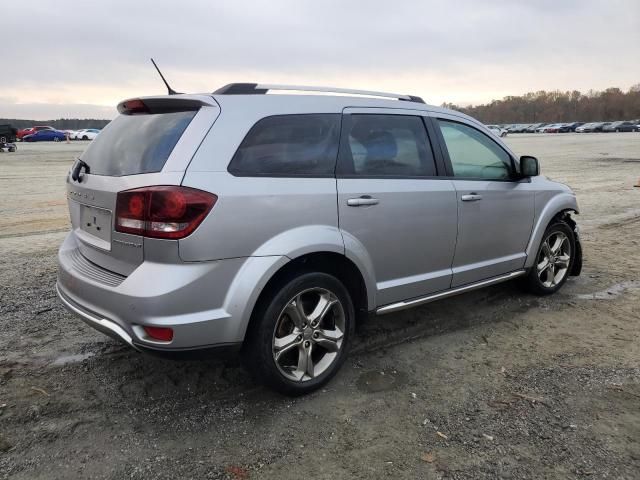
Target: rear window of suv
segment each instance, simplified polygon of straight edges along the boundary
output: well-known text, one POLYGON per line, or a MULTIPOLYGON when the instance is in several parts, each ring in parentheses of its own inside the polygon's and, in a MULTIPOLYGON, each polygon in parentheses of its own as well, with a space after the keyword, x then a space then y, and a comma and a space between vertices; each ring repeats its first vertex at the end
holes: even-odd
POLYGON ((292 114, 266 117, 257 122, 247 134, 229 164, 228 171, 235 176, 333 176, 337 156, 340 125, 340 114, 292 114))
POLYGON ((107 125, 95 138, 81 157, 90 167, 90 174, 109 176, 123 176, 157 172, 161 171, 175 146, 189 124, 198 111, 185 111, 181 112, 135 115, 120 115, 107 125))

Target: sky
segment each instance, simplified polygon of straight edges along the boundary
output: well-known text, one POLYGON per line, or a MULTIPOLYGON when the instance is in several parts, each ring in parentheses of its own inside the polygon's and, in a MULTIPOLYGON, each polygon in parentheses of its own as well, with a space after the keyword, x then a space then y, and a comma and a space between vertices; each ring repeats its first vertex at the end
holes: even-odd
POLYGON ((476 104, 537 90, 600 90, 615 86, 625 90, 640 82, 640 0, 425 0, 421 1, 337 0, 272 0, 268 1, 146 0, 35 0, 20 3, 20 15, 1 19, 0 44, 14 51, 0 63, 0 118, 26 118, 40 120, 59 118, 114 118, 117 103, 126 98, 167 93, 148 59, 153 56, 174 89, 183 92, 210 92, 229 82, 245 82, 317 85, 417 94, 431 104, 450 102, 460 105, 476 104))

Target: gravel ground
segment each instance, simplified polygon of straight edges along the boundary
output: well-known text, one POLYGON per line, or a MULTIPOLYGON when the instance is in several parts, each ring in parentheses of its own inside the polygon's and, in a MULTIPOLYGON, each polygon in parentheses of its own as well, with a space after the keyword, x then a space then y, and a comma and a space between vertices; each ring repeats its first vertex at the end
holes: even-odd
POLYGON ((640 479, 640 189, 631 187, 640 177, 640 134, 563 134, 509 136, 507 141, 517 153, 539 156, 544 174, 571 185, 578 194, 585 259, 583 276, 571 279, 559 294, 543 299, 524 294, 509 283, 395 314, 372 319, 360 326, 355 349, 336 379, 323 390, 299 399, 284 398, 254 384, 236 360, 173 362, 139 354, 94 331, 64 310, 54 295, 55 253, 68 227, 63 181, 72 160, 85 147, 81 143, 20 145, 16 154, 0 154, 0 259, 0 461, 0 479, 105 478, 209 479, 298 478, 557 479, 640 479))

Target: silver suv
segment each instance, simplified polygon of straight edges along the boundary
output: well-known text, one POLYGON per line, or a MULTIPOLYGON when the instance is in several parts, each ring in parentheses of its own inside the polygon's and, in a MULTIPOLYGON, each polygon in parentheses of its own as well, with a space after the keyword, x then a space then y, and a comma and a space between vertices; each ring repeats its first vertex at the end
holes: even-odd
POLYGON ((211 94, 162 96, 126 100, 117 106, 120 113, 89 146, 67 176, 67 192, 72 228, 60 249, 57 290, 62 302, 88 324, 140 350, 170 354, 217 349, 239 349, 255 376, 281 392, 301 395, 325 384, 342 365, 354 335, 354 325, 370 313, 385 314, 518 277, 536 295, 556 292, 571 275, 578 275, 582 264, 578 230, 569 213, 577 213, 576 197, 568 187, 539 176, 535 157, 519 158, 481 123, 461 113, 427 105, 420 98, 406 95, 293 86, 230 84, 211 94))

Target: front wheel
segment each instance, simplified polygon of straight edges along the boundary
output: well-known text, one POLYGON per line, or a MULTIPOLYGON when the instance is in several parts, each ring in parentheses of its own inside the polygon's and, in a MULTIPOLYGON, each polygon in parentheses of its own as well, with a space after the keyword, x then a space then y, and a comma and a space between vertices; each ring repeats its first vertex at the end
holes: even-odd
POLYGON ((248 367, 255 377, 277 391, 289 395, 302 395, 318 389, 332 378, 345 360, 355 326, 355 316, 353 304, 348 291, 338 279, 325 273, 314 272, 301 274, 277 286, 257 305, 247 336, 245 351, 248 367))
POLYGON ((547 295, 557 292, 566 281, 574 261, 575 243, 574 235, 570 227, 565 222, 558 222, 549 226, 545 232, 540 246, 537 253, 535 262, 530 272, 524 280, 525 287, 532 293, 539 295, 547 295))

